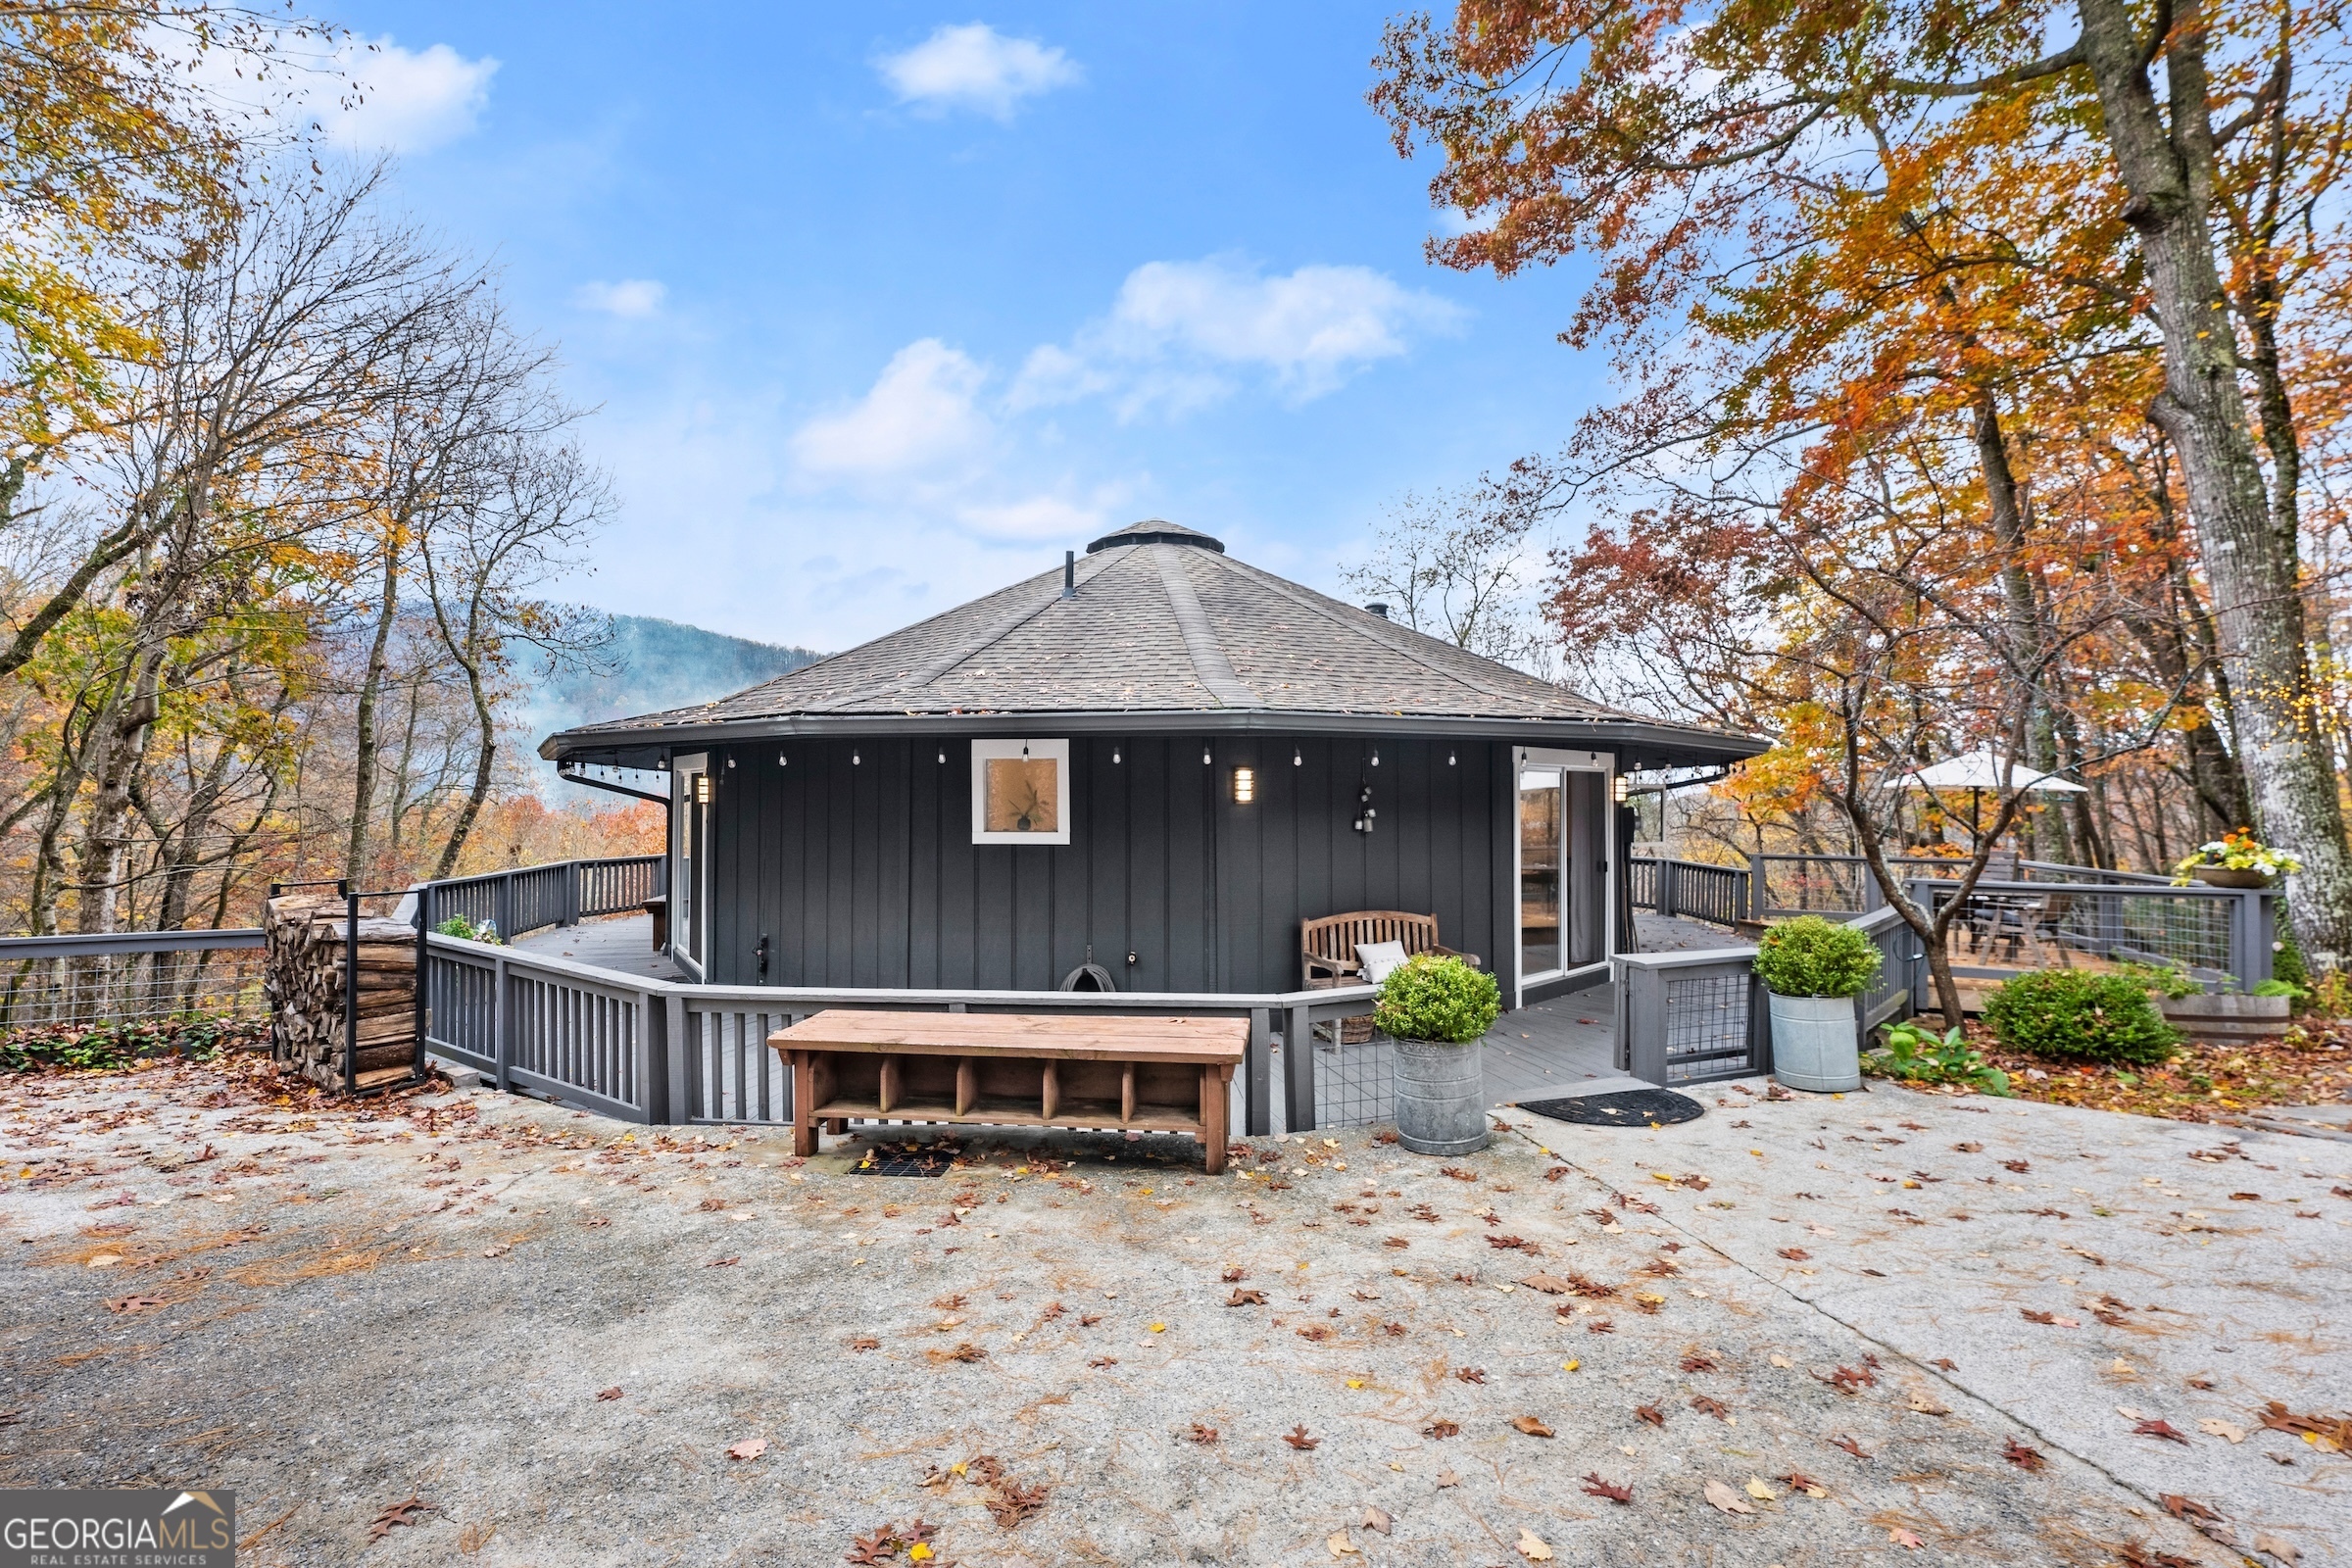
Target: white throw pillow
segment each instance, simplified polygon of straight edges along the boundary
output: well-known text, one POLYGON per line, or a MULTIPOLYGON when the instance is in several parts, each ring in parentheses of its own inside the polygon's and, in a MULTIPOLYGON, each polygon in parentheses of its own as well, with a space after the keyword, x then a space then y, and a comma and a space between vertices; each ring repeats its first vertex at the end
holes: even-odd
POLYGON ((1400 942, 1358 944, 1354 950, 1365 981, 1376 984, 1385 980, 1389 973, 1405 962, 1407 956, 1400 942))

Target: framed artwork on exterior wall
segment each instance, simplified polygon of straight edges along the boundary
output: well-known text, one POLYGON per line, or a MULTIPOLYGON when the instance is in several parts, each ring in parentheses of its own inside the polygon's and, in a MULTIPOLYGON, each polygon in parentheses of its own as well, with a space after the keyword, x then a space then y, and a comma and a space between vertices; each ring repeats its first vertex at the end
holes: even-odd
POLYGON ((1069 741, 1065 739, 977 740, 971 743, 973 819, 974 844, 1068 845, 1069 841, 1069 741))

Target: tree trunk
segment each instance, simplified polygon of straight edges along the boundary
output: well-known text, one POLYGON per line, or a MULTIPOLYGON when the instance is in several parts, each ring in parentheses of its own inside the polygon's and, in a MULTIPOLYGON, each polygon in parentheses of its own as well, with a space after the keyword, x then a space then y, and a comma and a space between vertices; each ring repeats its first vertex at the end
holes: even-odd
POLYGON ((354 733, 355 757, 353 808, 344 873, 356 885, 364 880, 375 782, 377 749, 375 716, 378 699, 385 672, 388 642, 397 612, 399 553, 396 540, 388 533, 385 540, 381 597, 372 638, 356 708, 354 733))
POLYGON ((2170 124, 2156 103, 2144 48, 2124 0, 2078 0, 2084 51, 2100 96, 2105 133, 2130 196, 2122 215, 2137 235, 2164 345, 2164 384, 2149 412, 2179 456, 2220 623, 2222 661, 2231 688, 2239 751, 2262 834, 2300 860, 2289 908, 2296 938, 2314 962, 2331 969, 2352 954, 2352 860, 2328 748, 2317 731, 2296 560, 2280 545, 2247 410, 2230 311, 2209 227, 2215 157, 2207 109, 2203 17, 2198 0, 2176 0, 2166 54, 2170 124))

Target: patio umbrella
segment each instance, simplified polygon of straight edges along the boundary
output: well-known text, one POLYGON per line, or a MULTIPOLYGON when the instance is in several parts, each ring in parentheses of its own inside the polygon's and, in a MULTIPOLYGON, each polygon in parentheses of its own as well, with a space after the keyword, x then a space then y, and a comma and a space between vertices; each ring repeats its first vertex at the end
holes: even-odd
POLYGON ((1977 837, 1981 796, 1984 791, 2010 788, 2025 792, 2055 793, 2087 793, 2085 786, 1999 760, 1989 749, 1981 749, 1914 771, 1910 777, 1916 787, 1932 790, 1967 789, 1971 796, 1968 827, 1972 839, 1977 837))
POLYGON ((2060 793, 2087 793, 2084 786, 2016 764, 2006 763, 1988 750, 1979 750, 1914 771, 1910 776, 1920 788, 1936 789, 1997 790, 2008 787, 2027 791, 2060 793))

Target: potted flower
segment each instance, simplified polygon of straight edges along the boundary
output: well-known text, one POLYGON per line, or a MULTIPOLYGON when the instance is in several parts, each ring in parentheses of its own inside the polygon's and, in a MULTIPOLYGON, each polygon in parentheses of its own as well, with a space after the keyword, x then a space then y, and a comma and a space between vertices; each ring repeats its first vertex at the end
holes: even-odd
POLYGON ((1855 999, 1869 986, 1884 958, 1876 944, 1853 926, 1805 915, 1768 927, 1759 942, 1753 970, 1769 991, 1775 1078, 1786 1087, 1824 1093, 1842 1093, 1860 1088, 1859 1032, 1855 999))
POLYGON ((1387 973, 1373 1017, 1375 1027, 1395 1038, 1393 1071, 1398 1141, 1406 1150, 1422 1154, 1454 1155, 1482 1150, 1489 1141, 1481 1039, 1500 1012, 1495 979, 1455 958, 1423 953, 1387 973))
POLYGON ((2223 839, 2206 843, 2176 864, 2174 882, 2185 887, 2192 879, 2212 885, 2234 888, 2257 888, 2266 886, 2278 876, 2300 870, 2299 860, 2287 853, 2264 846, 2245 827, 2227 833, 2223 839))

